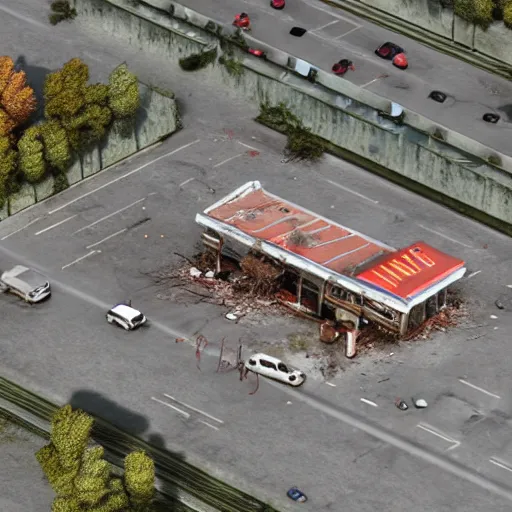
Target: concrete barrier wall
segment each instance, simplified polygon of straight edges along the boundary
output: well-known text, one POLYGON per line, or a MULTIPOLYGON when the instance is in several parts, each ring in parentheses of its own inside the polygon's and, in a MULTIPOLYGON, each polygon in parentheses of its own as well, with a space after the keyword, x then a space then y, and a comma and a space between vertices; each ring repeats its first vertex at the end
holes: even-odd
MULTIPOLYGON (((170 135, 179 129, 180 120, 175 99, 172 93, 164 93, 139 82, 141 105, 136 115, 133 126, 127 131, 123 123, 115 122, 107 137, 95 147, 81 155, 77 155, 67 172, 68 182, 72 185, 122 160, 170 135)), ((35 185, 24 183, 19 192, 9 197, 4 206, 0 211, 1 220, 53 195, 54 191, 54 176, 50 176, 43 181, 35 185)))
MULTIPOLYGON (((443 7, 440 0, 349 0, 351 4, 360 4, 375 11, 376 15, 380 11, 412 26, 420 27, 423 31, 427 31, 467 47, 480 54, 484 55, 509 66, 512 65, 512 53, 510 49, 512 42, 512 30, 507 28, 503 22, 495 22, 486 30, 467 22, 455 15, 451 7, 443 7)), ((343 8, 345 3, 341 0, 332 0, 343 8)))
MULTIPOLYGON (((378 115, 378 109, 389 110, 390 102, 337 77, 319 70, 317 84, 310 83, 285 67, 290 55, 270 49, 268 62, 240 52, 237 57, 243 64, 244 72, 239 76, 232 76, 223 65, 217 62, 191 75, 191 80, 200 80, 212 87, 220 87, 238 94, 253 102, 285 103, 313 132, 335 145, 396 174, 403 180, 411 181, 506 224, 512 224, 512 174, 504 168, 512 169, 512 159, 498 154, 482 145, 410 112, 405 113, 407 124, 398 126, 378 115), (486 164, 486 159, 491 155, 501 160, 503 169, 486 164), (436 132, 444 135, 445 143, 431 136, 436 132)), ((103 28, 142 50, 166 56, 169 60, 169 66, 178 65, 178 59, 220 42, 215 33, 230 34, 231 27, 221 25, 177 4, 162 0, 146 0, 145 5, 137 7, 127 0, 75 0, 79 23, 103 28), (207 26, 214 29, 213 33, 203 30, 207 26)), ((249 35, 245 39, 250 45, 253 40, 249 35)), ((258 48, 266 46, 256 42, 258 48)))

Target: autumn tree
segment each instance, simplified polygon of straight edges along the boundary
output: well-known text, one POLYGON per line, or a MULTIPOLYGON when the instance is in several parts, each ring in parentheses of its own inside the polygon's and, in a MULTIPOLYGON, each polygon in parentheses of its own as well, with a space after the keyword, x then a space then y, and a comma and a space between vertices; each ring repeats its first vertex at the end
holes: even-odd
POLYGON ((17 127, 24 123, 36 109, 36 99, 33 89, 26 84, 26 76, 24 71, 14 71, 14 61, 9 56, 0 56, 0 136, 4 136, 9 134, 17 127))
POLYGON ((140 99, 138 82, 136 76, 129 71, 126 64, 121 64, 109 75, 108 98, 108 104, 112 111, 115 118, 120 119, 128 118, 134 115, 139 107, 140 103, 140 99))
POLYGON ((45 116, 47 120, 59 122, 65 131, 71 148, 76 150, 83 144, 96 141, 103 137, 112 120, 112 113, 108 105, 108 86, 100 84, 88 85, 89 75, 88 66, 79 59, 75 58, 66 63, 60 70, 50 74, 46 77, 44 88, 45 108, 45 116))
POLYGON ((143 452, 133 452, 126 457, 123 477, 112 474, 110 463, 104 460, 104 449, 100 446, 88 447, 93 421, 91 417, 82 411, 78 410, 73 411, 69 404, 56 412, 52 420, 51 442, 36 453, 36 457, 56 495, 51 512, 144 512, 152 510, 152 502, 154 495, 154 462, 143 452))

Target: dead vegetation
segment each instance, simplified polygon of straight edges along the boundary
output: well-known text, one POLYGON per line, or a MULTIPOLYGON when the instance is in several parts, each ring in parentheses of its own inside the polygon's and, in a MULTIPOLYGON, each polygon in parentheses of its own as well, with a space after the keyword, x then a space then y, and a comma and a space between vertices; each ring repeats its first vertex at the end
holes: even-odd
POLYGON ((315 236, 311 234, 299 229, 295 229, 289 236, 287 240, 288 244, 293 246, 309 248, 315 246, 316 242, 315 236))

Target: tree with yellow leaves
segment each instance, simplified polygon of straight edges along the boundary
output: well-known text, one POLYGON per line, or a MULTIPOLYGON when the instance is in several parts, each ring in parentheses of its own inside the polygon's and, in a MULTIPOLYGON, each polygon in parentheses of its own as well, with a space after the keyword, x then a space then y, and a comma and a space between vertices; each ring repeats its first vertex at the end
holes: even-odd
POLYGON ((26 84, 26 76, 24 71, 14 71, 14 62, 9 56, 0 56, 0 136, 5 136, 10 134, 13 130, 27 121, 36 108, 36 100, 34 92, 32 88, 26 84))
POLYGON ((93 420, 90 416, 80 410, 73 411, 69 404, 57 411, 52 420, 51 442, 36 453, 36 457, 57 496, 52 504, 52 512, 148 512, 152 510, 152 502, 154 495, 154 462, 143 452, 132 452, 125 458, 125 472, 123 478, 112 473, 110 464, 104 460, 104 449, 100 446, 88 447, 93 420))

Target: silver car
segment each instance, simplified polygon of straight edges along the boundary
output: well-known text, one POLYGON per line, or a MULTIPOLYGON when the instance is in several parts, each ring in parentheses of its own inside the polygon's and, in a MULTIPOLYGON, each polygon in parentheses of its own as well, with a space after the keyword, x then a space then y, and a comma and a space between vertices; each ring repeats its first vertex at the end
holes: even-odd
POLYGON ((0 279, 0 284, 3 289, 17 295, 27 302, 32 304, 40 302, 51 295, 51 289, 50 284, 45 276, 34 270, 21 265, 17 265, 10 270, 3 272, 0 279))

